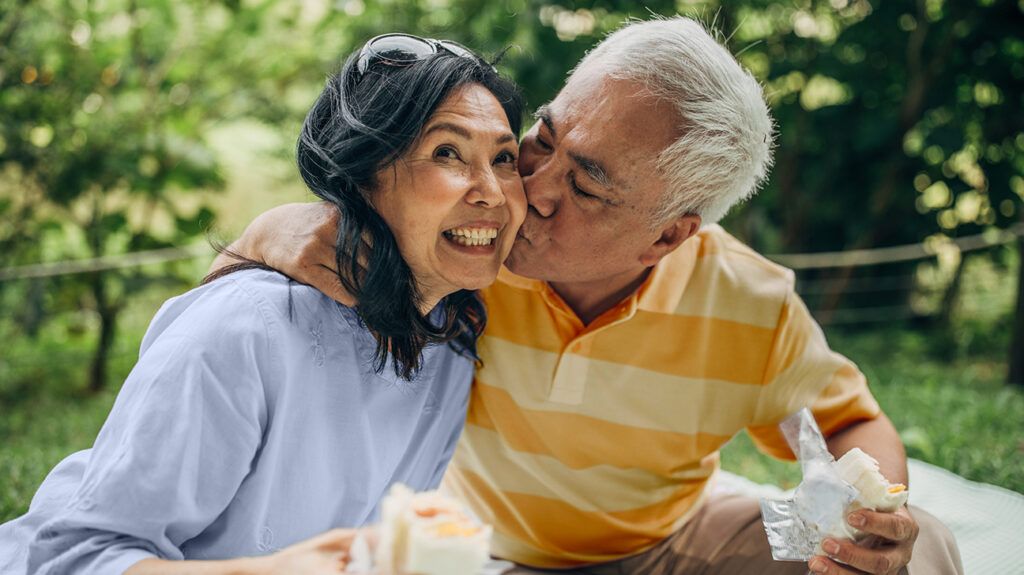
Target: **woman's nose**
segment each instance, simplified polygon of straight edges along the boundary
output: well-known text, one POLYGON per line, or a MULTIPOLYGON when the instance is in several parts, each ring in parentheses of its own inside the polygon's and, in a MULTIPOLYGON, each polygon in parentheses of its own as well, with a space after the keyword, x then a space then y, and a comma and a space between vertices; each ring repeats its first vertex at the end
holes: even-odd
POLYGON ((506 200, 505 194, 492 167, 488 167, 476 170, 472 183, 472 187, 467 195, 467 201, 475 205, 489 208, 498 207, 505 204, 506 200))

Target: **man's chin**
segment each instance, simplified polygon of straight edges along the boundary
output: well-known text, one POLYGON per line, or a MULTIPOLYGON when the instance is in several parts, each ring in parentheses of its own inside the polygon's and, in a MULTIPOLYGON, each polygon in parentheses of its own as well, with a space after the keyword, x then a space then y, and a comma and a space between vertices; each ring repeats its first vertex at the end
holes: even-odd
POLYGON ((545 266, 539 264, 536 258, 530 258, 527 254, 525 249, 520 249, 518 241, 503 264, 507 269, 516 275, 533 279, 542 280, 547 280, 543 273, 545 266))

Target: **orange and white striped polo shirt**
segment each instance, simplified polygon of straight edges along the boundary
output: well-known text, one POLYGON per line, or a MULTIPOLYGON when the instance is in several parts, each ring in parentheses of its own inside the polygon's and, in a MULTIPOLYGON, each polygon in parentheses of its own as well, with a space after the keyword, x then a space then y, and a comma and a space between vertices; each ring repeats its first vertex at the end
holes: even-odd
POLYGON ((557 568, 610 561, 646 550, 682 526, 699 506, 709 479, 719 467, 718 449, 745 427, 762 450, 785 459, 793 457, 776 427, 778 422, 803 406, 811 406, 825 434, 880 413, 862 374, 851 362, 828 348, 822 332, 794 291, 793 273, 765 259, 716 226, 708 226, 659 263, 638 291, 585 327, 547 283, 518 277, 503 269, 498 282, 484 292, 490 320, 478 347, 484 365, 476 374, 465 429, 443 484, 463 500, 485 521, 494 525, 493 554, 526 565, 557 568))

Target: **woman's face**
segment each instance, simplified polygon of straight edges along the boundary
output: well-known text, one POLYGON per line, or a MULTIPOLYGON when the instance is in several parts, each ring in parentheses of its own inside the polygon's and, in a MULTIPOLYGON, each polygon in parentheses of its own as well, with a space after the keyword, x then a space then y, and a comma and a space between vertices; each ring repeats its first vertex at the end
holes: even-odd
POLYGON ((371 201, 396 238, 401 253, 416 278, 426 312, 446 295, 461 289, 480 289, 492 283, 511 249, 526 212, 526 201, 517 168, 518 144, 500 104, 490 91, 478 84, 467 84, 455 89, 438 107, 407 152, 391 165, 377 173, 377 189, 371 194, 371 201))

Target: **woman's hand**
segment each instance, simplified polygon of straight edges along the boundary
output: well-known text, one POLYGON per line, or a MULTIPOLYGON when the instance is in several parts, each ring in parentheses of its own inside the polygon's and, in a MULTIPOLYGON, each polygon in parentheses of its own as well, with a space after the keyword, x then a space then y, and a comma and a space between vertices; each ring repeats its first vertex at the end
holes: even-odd
POLYGON ((349 550, 358 532, 353 529, 335 529, 295 544, 262 559, 258 569, 259 575, 288 575, 299 574, 308 575, 335 574, 344 572, 349 560, 349 550))
POLYGON ((859 544, 846 540, 827 539, 822 545, 831 558, 814 557, 808 565, 812 573, 839 574, 854 574, 865 573, 885 575, 892 575, 897 573, 910 562, 913 547, 919 532, 918 525, 905 506, 891 513, 882 513, 863 509, 851 514, 849 522, 852 526, 872 535, 859 544))
POLYGON ((225 560, 192 560, 176 561, 152 558, 139 561, 125 571, 125 575, 332 575, 344 572, 349 560, 349 550, 358 531, 353 529, 334 529, 295 544, 271 555, 260 557, 249 557, 225 560))
MULTIPOLYGON (((335 259, 335 247, 339 216, 338 211, 332 204, 324 202, 286 204, 271 209, 254 219, 239 238, 227 249, 242 256, 265 264, 298 281, 312 286, 344 305, 354 305, 355 301, 342 286, 337 274, 335 259)), ((226 254, 219 254, 213 263, 210 272, 239 262, 226 254)))

